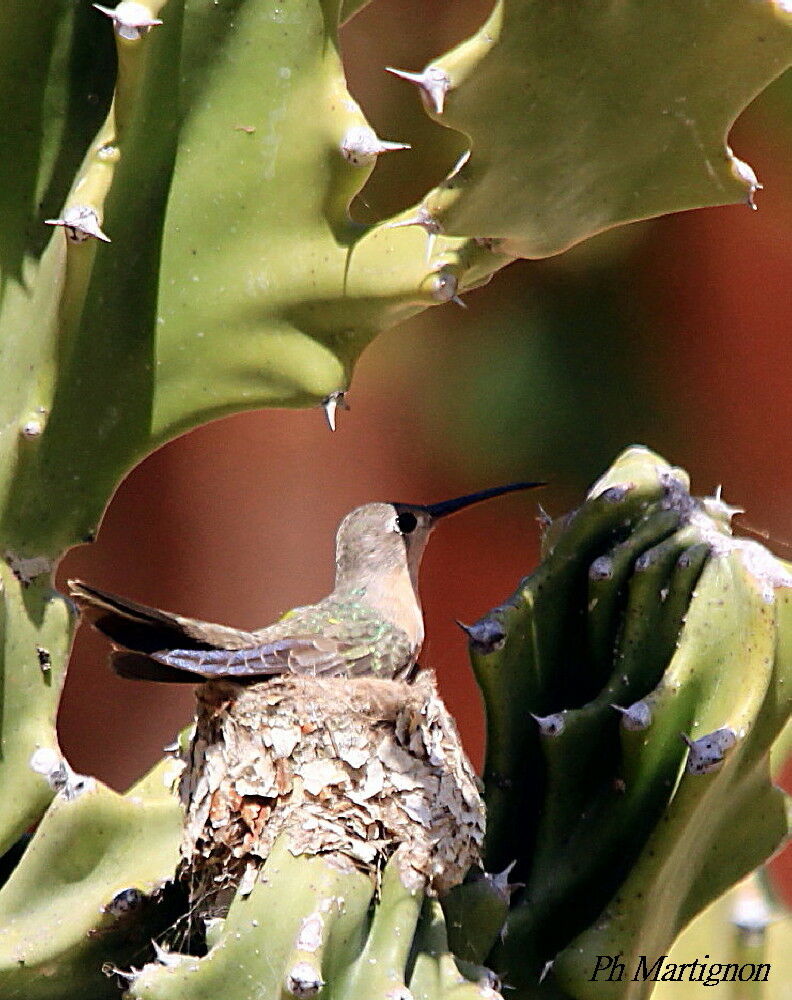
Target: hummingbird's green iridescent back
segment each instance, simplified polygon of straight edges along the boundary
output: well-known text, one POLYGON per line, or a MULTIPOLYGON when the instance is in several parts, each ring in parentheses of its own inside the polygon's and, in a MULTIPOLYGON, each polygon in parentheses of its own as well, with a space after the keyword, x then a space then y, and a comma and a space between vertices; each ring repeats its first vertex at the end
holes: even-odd
MULTIPOLYGON (((313 636, 324 641, 320 645, 326 645, 329 640, 340 644, 338 652, 340 669, 326 667, 317 671, 321 673, 339 673, 350 676, 371 675, 386 679, 396 678, 408 673, 414 664, 418 650, 414 648, 405 632, 383 618, 380 614, 364 603, 361 592, 354 591, 346 595, 333 594, 316 604, 296 608, 288 612, 276 623, 255 632, 260 641, 267 643, 298 637, 313 636)), ((313 673, 310 655, 302 655, 303 668, 295 672, 313 673)))

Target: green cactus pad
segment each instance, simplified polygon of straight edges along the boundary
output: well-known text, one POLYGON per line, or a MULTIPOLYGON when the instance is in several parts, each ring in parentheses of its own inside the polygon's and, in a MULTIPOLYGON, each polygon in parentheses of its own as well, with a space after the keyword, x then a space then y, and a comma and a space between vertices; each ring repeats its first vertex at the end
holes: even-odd
POLYGON ((749 168, 730 153, 726 144, 728 131, 742 109, 792 62, 792 14, 782 1, 722 0, 692 6, 684 0, 648 5, 637 0, 597 0, 549 5, 539 0, 499 0, 487 22, 473 37, 434 62, 451 80, 442 115, 431 111, 436 120, 469 136, 471 157, 448 183, 430 194, 426 203, 448 233, 501 238, 514 256, 546 257, 615 225, 689 208, 752 200, 757 185, 749 168))
POLYGON ((143 959, 150 949, 150 937, 163 926, 164 908, 145 897, 172 877, 177 863, 181 813, 176 797, 171 792, 175 761, 164 761, 123 797, 89 778, 56 797, 11 877, 0 892, 0 996, 58 1000, 68 997, 119 997, 117 984, 101 970, 105 962, 127 966, 143 959))

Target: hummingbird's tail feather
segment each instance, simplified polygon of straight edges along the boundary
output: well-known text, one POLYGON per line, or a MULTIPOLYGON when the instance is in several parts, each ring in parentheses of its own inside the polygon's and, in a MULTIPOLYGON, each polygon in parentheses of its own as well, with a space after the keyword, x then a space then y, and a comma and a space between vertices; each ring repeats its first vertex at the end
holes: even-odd
POLYGON ((190 682, 203 680, 201 676, 189 670, 150 659, 151 655, 176 648, 200 651, 238 649, 257 644, 257 638, 250 633, 220 625, 200 621, 152 608, 71 579, 68 583, 70 594, 77 604, 83 616, 93 627, 122 649, 112 652, 110 660, 113 669, 122 676, 137 679, 190 682))
POLYGON ((144 680, 171 683, 202 683, 207 679, 203 676, 189 671, 164 664, 146 655, 122 650, 115 650, 110 654, 109 662, 114 672, 123 678, 133 680, 144 680))

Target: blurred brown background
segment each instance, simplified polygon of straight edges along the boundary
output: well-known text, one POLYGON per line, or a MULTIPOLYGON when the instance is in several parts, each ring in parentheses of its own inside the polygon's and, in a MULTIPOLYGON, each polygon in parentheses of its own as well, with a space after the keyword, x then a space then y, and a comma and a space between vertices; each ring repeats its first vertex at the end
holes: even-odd
MULTIPOLYGON (((690 212, 606 235, 552 261, 515 263, 466 300, 469 310, 443 305, 376 340, 362 358, 337 434, 330 434, 320 411, 270 411, 240 415, 197 430, 150 457, 119 488, 95 543, 70 552, 60 570, 142 601, 204 618, 250 627, 268 623, 286 608, 322 597, 332 584, 333 533, 342 514, 360 503, 377 499, 428 502, 515 478, 548 478, 541 502, 554 515, 567 508, 625 445, 641 441, 690 471, 698 493, 723 483, 726 500, 747 508, 746 522, 769 533, 777 554, 792 559, 791 375, 792 181, 788 158, 792 130, 792 81, 782 80, 756 102, 735 128, 731 143, 737 155, 751 163, 766 188, 758 197, 759 212, 737 207, 690 212)), ((425 118, 413 88, 381 71, 385 64, 414 70, 472 30, 490 5, 479 0, 379 0, 345 29, 344 42, 351 87, 382 137, 413 143, 414 150, 382 161, 355 210, 361 218, 381 218, 415 200, 444 173, 459 151, 459 140, 425 118)), ((439 672, 442 690, 477 764, 482 753, 482 713, 455 618, 470 622, 509 594, 536 562, 536 496, 514 495, 458 515, 435 533, 424 561, 423 588, 428 639, 422 660, 439 672)), ((124 682, 105 669, 106 650, 95 635, 79 630, 59 721, 62 744, 73 766, 122 789, 151 764, 192 713, 192 689, 124 682)))

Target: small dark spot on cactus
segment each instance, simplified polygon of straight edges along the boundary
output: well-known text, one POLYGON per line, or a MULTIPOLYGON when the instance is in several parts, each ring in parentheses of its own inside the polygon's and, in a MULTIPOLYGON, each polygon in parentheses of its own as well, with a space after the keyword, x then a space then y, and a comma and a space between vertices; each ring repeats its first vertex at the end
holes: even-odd
POLYGON ((611 708, 615 708, 617 712, 621 712, 622 722, 623 728, 634 732, 638 732, 643 729, 648 729, 652 722, 652 712, 645 701, 637 701, 626 708, 622 708, 621 705, 611 705, 611 708))
POLYGON ((93 529, 84 534, 81 538, 81 542, 85 544, 90 544, 96 541, 96 533, 93 529))
POLYGON ((676 511, 684 517, 689 517, 700 504, 691 496, 685 483, 677 477, 670 473, 666 473, 660 477, 664 495, 661 505, 663 509, 676 511))
POLYGON ((420 73, 410 72, 386 66, 386 71, 415 84, 420 88, 423 98, 432 110, 439 114, 443 114, 445 98, 451 84, 450 77, 439 65, 429 65, 420 73))
POLYGON ((496 873, 482 873, 482 877, 499 893, 504 900, 509 901, 513 893, 525 887, 525 883, 509 881, 510 876, 517 863, 516 858, 502 872, 496 873))
POLYGON ((285 985, 288 993, 299 1000, 316 996, 325 984, 318 972, 309 962, 299 962, 287 974, 285 985))
POLYGON ((446 302, 451 301, 460 302, 458 295, 458 277, 452 272, 446 268, 443 268, 432 275, 431 286, 431 298, 438 302, 446 302))
POLYGON ((458 620, 455 621, 469 637, 470 646, 473 651, 486 655, 499 651, 505 646, 506 635, 503 625, 494 618, 485 617, 469 626, 458 620))
POLYGON ((107 243, 111 242, 109 237, 101 230, 97 211, 91 206, 85 205, 73 205, 66 209, 62 218, 44 220, 45 224, 63 228, 68 242, 74 244, 80 244, 92 238, 107 243))
POLYGON ((41 646, 36 646, 36 649, 39 665, 43 673, 48 673, 51 669, 51 656, 48 650, 41 646))
POLYGON ((376 162, 377 157, 385 152, 410 149, 410 144, 381 140, 368 125, 354 126, 346 132, 340 144, 340 150, 345 160, 355 167, 369 166, 376 162))

